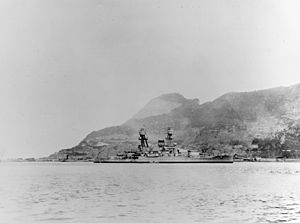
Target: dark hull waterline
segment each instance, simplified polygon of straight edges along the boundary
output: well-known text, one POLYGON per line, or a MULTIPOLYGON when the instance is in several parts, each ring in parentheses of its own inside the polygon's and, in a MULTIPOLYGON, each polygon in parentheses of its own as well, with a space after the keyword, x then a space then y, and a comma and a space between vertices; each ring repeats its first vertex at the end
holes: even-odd
POLYGON ((95 161, 95 163, 124 163, 143 164, 156 164, 154 163, 163 164, 183 164, 192 163, 196 164, 209 163, 233 163, 233 160, 103 160, 99 161, 95 161))

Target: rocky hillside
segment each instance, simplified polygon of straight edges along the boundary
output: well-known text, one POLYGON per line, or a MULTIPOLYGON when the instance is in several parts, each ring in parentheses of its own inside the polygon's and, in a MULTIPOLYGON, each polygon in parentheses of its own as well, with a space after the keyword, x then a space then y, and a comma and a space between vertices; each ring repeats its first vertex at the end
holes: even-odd
POLYGON ((228 93, 210 102, 199 104, 198 99, 186 99, 182 95, 175 93, 162 95, 152 100, 134 116, 122 125, 110 127, 97 131, 92 132, 75 147, 67 150, 61 150, 57 156, 61 156, 67 154, 71 154, 76 151, 81 151, 82 158, 95 156, 100 149, 106 151, 106 154, 114 154, 119 151, 137 146, 138 142, 138 130, 142 127, 146 128, 149 137, 150 143, 156 144, 157 140, 164 137, 167 127, 172 127, 175 132, 175 138, 181 147, 188 147, 192 149, 209 151, 213 153, 226 152, 242 154, 251 152, 266 156, 280 156, 284 151, 292 150, 293 156, 297 156, 299 139, 298 138, 298 128, 300 117, 300 84, 287 87, 281 87, 264 90, 249 92, 228 93))

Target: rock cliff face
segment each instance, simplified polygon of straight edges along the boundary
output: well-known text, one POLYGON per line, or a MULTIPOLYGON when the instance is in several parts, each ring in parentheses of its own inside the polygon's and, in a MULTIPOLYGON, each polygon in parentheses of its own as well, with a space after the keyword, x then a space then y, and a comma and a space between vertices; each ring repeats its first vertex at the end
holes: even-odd
POLYGON ((259 144, 259 153, 264 154, 265 150, 274 151, 264 156, 273 156, 280 155, 286 150, 293 150, 293 156, 297 156, 299 140, 300 133, 297 129, 300 122, 300 84, 287 87, 281 87, 264 90, 249 92, 229 93, 222 96, 211 102, 200 104, 198 99, 186 99, 182 95, 175 93, 162 95, 152 100, 132 118, 120 126, 115 126, 92 132, 75 147, 67 150, 62 150, 57 154, 70 154, 74 151, 80 151, 90 157, 94 156, 100 148, 108 153, 114 154, 121 150, 136 147, 138 143, 138 130, 142 127, 146 128, 149 138, 150 144, 156 144, 157 140, 165 136, 167 127, 172 127, 175 132, 175 138, 179 145, 200 150, 210 150, 215 153, 223 151, 227 149, 232 153, 244 153, 253 149, 253 144, 259 144))

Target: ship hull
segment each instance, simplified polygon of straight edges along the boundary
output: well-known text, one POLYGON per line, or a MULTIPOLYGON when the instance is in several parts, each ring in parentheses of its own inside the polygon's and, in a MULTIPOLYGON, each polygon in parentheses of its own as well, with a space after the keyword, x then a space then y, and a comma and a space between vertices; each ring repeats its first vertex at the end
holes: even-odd
POLYGON ((145 164, 149 163, 170 164, 178 164, 193 163, 197 164, 206 163, 233 163, 233 158, 230 156, 226 156, 228 157, 224 157, 221 159, 216 159, 212 158, 202 159, 188 159, 190 158, 184 159, 172 158, 168 159, 158 158, 154 158, 134 159, 123 159, 125 160, 111 159, 95 161, 95 163, 135 163, 140 164, 138 163, 145 164))
POLYGON ((154 163, 163 164, 181 164, 192 163, 196 164, 207 163, 233 163, 233 161, 231 160, 193 160, 189 161, 185 160, 179 161, 180 160, 168 161, 170 160, 162 161, 163 160, 156 161, 152 160, 147 161, 143 160, 142 161, 122 160, 102 160, 104 161, 99 161, 94 163, 135 163, 140 164, 138 163, 145 164, 149 164, 151 163, 156 164, 154 163))

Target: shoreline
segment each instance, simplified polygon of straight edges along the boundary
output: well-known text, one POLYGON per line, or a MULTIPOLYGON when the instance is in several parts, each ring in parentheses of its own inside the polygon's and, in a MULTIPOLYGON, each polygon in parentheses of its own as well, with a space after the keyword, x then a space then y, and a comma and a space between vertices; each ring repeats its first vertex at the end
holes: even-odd
MULTIPOLYGON (((262 159, 254 161, 255 160, 234 160, 233 163, 243 163, 247 162, 252 163, 300 163, 300 158, 298 159, 287 159, 283 160, 283 159, 269 158, 262 158, 262 159)), ((81 161, 83 160, 78 161, 74 160, 70 161, 60 161, 56 160, 52 161, 49 160, 45 161, 38 161, 40 160, 32 161, 25 161, 5 160, 0 160, 0 163, 93 163, 95 162, 90 160, 88 161, 81 161)), ((126 163, 135 163, 133 162, 123 162, 126 163)), ((107 162, 108 163, 114 163, 112 162, 107 162)), ((103 163, 107 163, 105 162, 103 162, 103 163)), ((155 163, 154 161, 153 163, 155 163)), ((188 163, 187 161, 186 163, 188 163)), ((192 161, 191 163, 193 163, 192 161)))

